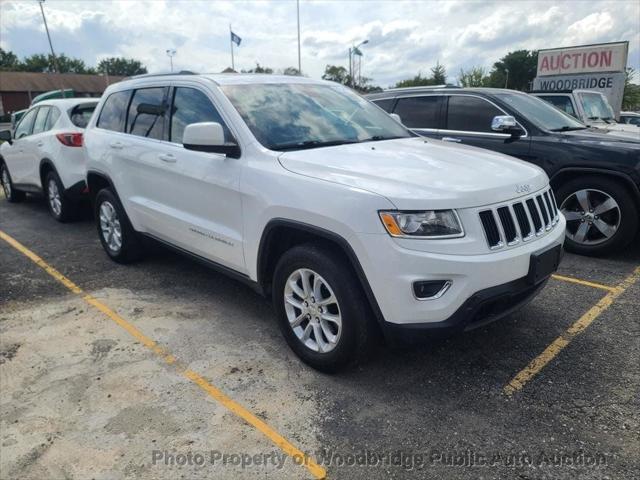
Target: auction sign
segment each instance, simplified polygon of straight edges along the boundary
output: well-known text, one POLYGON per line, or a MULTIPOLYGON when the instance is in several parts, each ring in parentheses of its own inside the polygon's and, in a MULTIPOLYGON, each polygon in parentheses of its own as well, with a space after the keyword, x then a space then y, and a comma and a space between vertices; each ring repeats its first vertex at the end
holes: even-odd
POLYGON ((583 89, 599 91, 606 95, 617 116, 621 107, 628 51, 628 41, 611 43, 540 50, 538 54, 537 76, 534 81, 534 90, 553 91, 583 89))

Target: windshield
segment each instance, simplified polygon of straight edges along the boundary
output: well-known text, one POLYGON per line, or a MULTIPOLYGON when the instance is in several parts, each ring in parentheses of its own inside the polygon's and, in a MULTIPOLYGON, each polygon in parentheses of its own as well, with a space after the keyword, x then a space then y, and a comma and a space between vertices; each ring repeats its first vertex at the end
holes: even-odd
POLYGON ((541 129, 552 131, 563 131, 585 129, 585 125, 539 98, 531 95, 514 93, 497 93, 494 95, 507 104, 541 129))
POLYGON ((614 116, 612 108, 608 103, 605 97, 598 93, 584 93, 582 92, 578 94, 584 110, 588 119, 593 120, 613 120, 614 116))
POLYGON ((259 142, 269 149, 283 151, 360 142, 409 137, 410 133, 381 109, 344 87, 337 85, 299 84, 243 84, 220 86, 259 142))

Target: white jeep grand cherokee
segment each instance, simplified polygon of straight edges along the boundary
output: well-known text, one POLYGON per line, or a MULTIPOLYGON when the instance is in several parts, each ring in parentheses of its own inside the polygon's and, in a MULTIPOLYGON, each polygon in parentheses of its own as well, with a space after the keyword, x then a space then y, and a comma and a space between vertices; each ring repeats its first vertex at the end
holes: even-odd
POLYGON ((177 74, 140 76, 108 87, 86 131, 87 181, 94 202, 99 236, 108 255, 117 262, 129 262, 140 256, 143 237, 150 237, 201 260, 249 284, 272 299, 282 332, 291 348, 309 365, 332 372, 369 352, 379 331, 388 337, 416 338, 422 332, 430 335, 473 328, 511 312, 533 298, 560 262, 566 222, 558 211, 545 172, 530 164, 485 150, 416 137, 385 112, 343 86, 299 77, 177 74))

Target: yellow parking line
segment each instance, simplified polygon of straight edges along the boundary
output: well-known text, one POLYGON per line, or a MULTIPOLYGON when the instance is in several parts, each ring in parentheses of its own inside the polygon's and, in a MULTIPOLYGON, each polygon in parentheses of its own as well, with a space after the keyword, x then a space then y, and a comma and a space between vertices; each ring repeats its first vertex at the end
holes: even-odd
POLYGON ((617 287, 613 287, 594 282, 592 282, 556 274, 552 274, 552 278, 563 281, 582 285, 605 290, 612 292, 617 287))
POLYGON ((259 431, 299 464, 303 464, 316 479, 326 479, 326 470, 258 417, 226 395, 199 374, 191 370, 181 363, 166 349, 140 331, 137 327, 127 321, 106 305, 94 297, 86 293, 77 285, 71 281, 33 252, 4 232, 0 229, 0 238, 45 270, 48 274, 84 300, 88 304, 99 310, 163 360, 170 365, 174 365, 180 374, 198 386, 212 398, 259 431))
POLYGON ((508 396, 512 395, 523 388, 525 384, 544 368, 551 360, 557 356, 559 352, 567 346, 574 337, 581 333, 623 293, 631 286, 640 279, 640 267, 637 267, 632 274, 620 283, 617 287, 613 287, 598 303, 591 308, 579 319, 566 330, 562 335, 557 338, 539 355, 522 370, 503 388, 503 392, 508 396))

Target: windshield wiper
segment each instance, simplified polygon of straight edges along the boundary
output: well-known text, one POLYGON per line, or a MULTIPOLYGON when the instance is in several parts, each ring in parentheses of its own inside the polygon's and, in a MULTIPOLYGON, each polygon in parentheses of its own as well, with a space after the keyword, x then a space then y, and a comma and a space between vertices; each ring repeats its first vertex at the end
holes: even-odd
POLYGON ((304 141, 285 144, 278 144, 269 146, 270 149, 279 151, 296 150, 308 149, 332 146, 335 146, 347 144, 358 143, 356 140, 337 140, 329 141, 309 140, 304 141))
POLYGON ((578 127, 565 126, 558 128, 554 129, 550 129, 551 132, 562 132, 566 131, 583 130, 587 128, 588 127, 578 127))
POLYGON ((406 137, 398 136, 392 136, 386 137, 382 135, 375 135, 360 141, 363 142, 377 141, 386 140, 390 140, 394 139, 405 138, 406 137))

